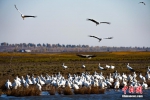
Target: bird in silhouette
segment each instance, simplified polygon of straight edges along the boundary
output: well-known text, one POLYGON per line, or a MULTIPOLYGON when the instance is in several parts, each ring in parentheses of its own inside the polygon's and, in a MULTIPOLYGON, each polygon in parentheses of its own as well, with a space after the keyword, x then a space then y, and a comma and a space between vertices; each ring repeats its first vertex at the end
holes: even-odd
POLYGON ((99 42, 103 39, 101 38, 97 38, 99 37, 89 35, 89 37, 91 37, 95 38, 99 40, 99 42))
POLYGON ((36 16, 27 15, 23 15, 16 6, 17 5, 14 5, 16 9, 21 15, 21 16, 23 19, 24 21, 24 18, 31 17, 35 18, 36 16))
POLYGON ((110 22, 100 22, 101 25, 101 23, 112 24, 110 22))
POLYGON ((91 59, 92 57, 96 57, 96 55, 86 55, 82 54, 78 54, 76 55, 83 58, 87 58, 91 59))
POLYGON ((139 2, 140 3, 144 3, 142 4, 147 5, 143 2, 139 2))
POLYGON ((88 19, 86 20, 91 21, 95 23, 97 27, 98 24, 99 26, 99 22, 95 21, 97 20, 92 19, 88 19))

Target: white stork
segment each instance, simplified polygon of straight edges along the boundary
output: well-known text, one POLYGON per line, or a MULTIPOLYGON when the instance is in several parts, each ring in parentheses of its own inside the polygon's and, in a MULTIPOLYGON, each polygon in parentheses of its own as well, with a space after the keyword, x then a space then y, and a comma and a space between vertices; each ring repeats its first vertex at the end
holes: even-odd
POLYGON ((5 85, 6 88, 9 89, 12 87, 12 83, 8 80, 10 79, 8 79, 5 85))
POLYGON ((133 72, 134 72, 134 69, 128 65, 130 64, 128 62, 127 69, 128 69, 133 72))
POLYGON ((147 72, 150 72, 150 67, 149 69, 150 66, 148 66, 147 72))
POLYGON ((110 66, 106 64, 106 68, 110 68, 110 66))
POLYGON ((24 18, 31 17, 35 18, 36 17, 38 16, 25 15, 22 14, 16 6, 17 5, 14 5, 16 9, 21 15, 21 16, 23 19, 24 21, 24 18))
POLYGON ((85 68, 86 67, 83 63, 82 66, 82 68, 85 68))
POLYGON ((64 62, 62 66, 65 70, 66 68, 68 67, 64 65, 64 62))
POLYGON ((111 65, 110 68, 113 69, 116 67, 111 65))
POLYGON ((143 82, 142 86, 145 90, 146 89, 148 88, 148 84, 144 82, 143 82))
POLYGON ((104 70, 104 68, 100 66, 100 62, 99 64, 99 68, 100 70, 104 70))

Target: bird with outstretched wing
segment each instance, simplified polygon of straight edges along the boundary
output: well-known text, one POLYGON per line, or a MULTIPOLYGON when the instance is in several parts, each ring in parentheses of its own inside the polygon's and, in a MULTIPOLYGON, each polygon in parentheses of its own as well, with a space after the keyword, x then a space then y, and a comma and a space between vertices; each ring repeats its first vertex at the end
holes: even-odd
POLYGON ((92 57, 96 57, 96 55, 86 55, 82 54, 78 54, 76 55, 83 58, 87 58, 91 59, 92 57))
POLYGON ((106 39, 113 39, 113 37, 106 37, 108 38, 103 38, 106 39))
POLYGON ((100 22, 101 25, 101 23, 112 24, 110 22, 100 22))
POLYGON ((17 5, 14 5, 16 9, 21 15, 21 16, 23 19, 24 21, 24 18, 29 17, 33 17, 34 18, 38 16, 25 15, 22 14, 16 6, 17 5))
POLYGON ((147 5, 143 2, 138 2, 141 3, 145 5, 147 5))
POLYGON ((97 20, 92 19, 88 19, 86 20, 91 21, 95 23, 97 27, 98 24, 99 26, 99 22, 95 21, 97 20))
POLYGON ((95 38, 99 40, 99 42, 103 39, 95 36, 89 35, 89 37, 91 37, 95 38))

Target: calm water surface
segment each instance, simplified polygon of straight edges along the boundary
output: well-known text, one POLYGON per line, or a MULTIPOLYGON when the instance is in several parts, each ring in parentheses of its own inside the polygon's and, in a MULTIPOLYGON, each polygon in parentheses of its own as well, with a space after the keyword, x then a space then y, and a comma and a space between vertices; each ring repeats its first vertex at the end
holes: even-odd
POLYGON ((57 94, 55 95, 49 95, 48 92, 44 91, 41 94, 41 96, 31 96, 21 97, 17 97, 11 96, 1 95, 0 100, 123 100, 121 99, 128 100, 132 100, 130 99, 134 100, 132 99, 137 100, 142 100, 140 99, 146 100, 150 100, 150 89, 144 90, 143 91, 143 97, 141 98, 135 97, 137 98, 124 98, 122 97, 123 93, 124 92, 120 90, 116 90, 118 91, 111 89, 113 90, 106 90, 105 94, 92 94, 88 95, 90 94, 80 95, 61 95, 57 94))

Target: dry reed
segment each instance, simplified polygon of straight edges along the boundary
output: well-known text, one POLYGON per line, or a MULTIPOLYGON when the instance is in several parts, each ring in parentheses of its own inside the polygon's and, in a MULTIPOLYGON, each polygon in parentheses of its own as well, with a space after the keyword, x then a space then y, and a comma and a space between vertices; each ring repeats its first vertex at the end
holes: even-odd
POLYGON ((42 91, 39 91, 35 86, 31 86, 28 88, 20 87, 16 89, 7 90, 6 93, 8 96, 39 96, 41 92, 42 91))
POLYGON ((61 88, 57 88, 58 95, 59 93, 60 95, 63 94, 63 89, 61 88))
POLYGON ((50 90, 49 91, 50 96, 51 95, 55 95, 56 91, 56 90, 54 86, 51 86, 50 90))
POLYGON ((63 93, 65 95, 72 95, 73 93, 70 87, 68 86, 64 88, 63 93))
POLYGON ((99 94, 99 87, 91 87, 91 94, 99 94))

